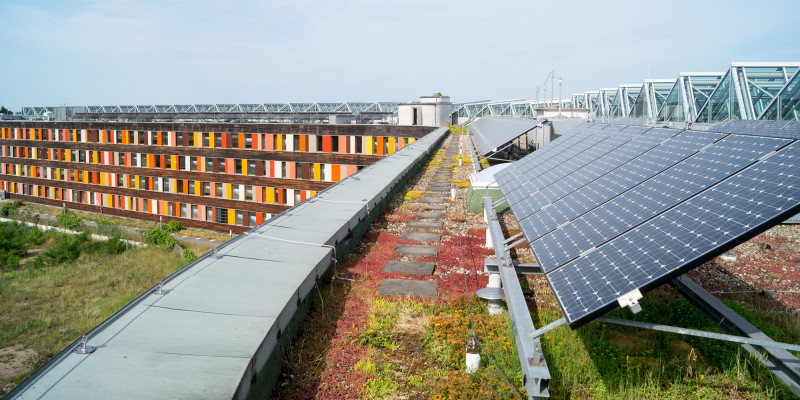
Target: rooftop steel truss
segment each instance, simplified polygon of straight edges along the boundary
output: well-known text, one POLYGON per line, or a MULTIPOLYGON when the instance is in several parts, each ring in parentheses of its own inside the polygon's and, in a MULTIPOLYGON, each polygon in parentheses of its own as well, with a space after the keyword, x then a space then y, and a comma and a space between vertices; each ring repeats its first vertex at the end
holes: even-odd
POLYGON ((754 120, 760 117, 798 69, 800 63, 732 63, 730 67, 705 104, 699 112, 695 122, 706 123, 717 123, 727 119, 735 119, 754 120))

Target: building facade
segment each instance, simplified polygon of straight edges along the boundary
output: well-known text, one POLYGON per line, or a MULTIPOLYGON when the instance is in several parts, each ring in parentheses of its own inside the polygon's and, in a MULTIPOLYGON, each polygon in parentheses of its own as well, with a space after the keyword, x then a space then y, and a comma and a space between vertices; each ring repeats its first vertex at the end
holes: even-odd
POLYGON ((431 128, 376 125, 231 124, 219 123, 40 122, 23 121, 0 121, 0 187, 9 197, 37 203, 155 221, 177 219, 184 225, 226 231, 241 232, 306 199, 364 167, 400 149, 429 132, 431 128))

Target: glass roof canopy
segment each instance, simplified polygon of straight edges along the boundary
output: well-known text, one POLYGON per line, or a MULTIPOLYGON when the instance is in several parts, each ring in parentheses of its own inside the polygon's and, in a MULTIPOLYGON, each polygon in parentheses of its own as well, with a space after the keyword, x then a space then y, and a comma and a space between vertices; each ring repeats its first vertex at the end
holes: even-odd
POLYGON ((619 87, 615 96, 612 101, 608 117, 613 118, 621 118, 626 117, 629 115, 638 94, 644 85, 640 84, 621 84, 619 87))
POLYGON ((643 84, 639 92, 628 116, 630 118, 646 118, 651 119, 655 118, 658 114, 676 80, 672 79, 647 79, 643 84))
POLYGON ((785 87, 779 93, 776 97, 767 107, 759 119, 766 120, 800 120, 800 71, 797 71, 785 87))
POLYGON ((723 73, 681 73, 675 83, 672 87, 663 105, 657 115, 659 122, 691 122, 695 120, 701 107, 705 103, 720 81, 723 73))
POLYGON ((699 113, 695 122, 706 123, 717 123, 727 119, 744 119, 751 120, 759 118, 798 69, 800 63, 732 63, 731 66, 699 113))
MULTIPOLYGON (((461 118, 472 119, 480 117, 495 116, 505 116, 523 118, 532 118, 537 115, 535 109, 544 107, 551 104, 559 102, 557 98, 553 102, 542 100, 536 101, 521 99, 516 100, 500 101, 492 101, 486 100, 464 103, 453 103, 453 113, 456 117, 461 118)), ((570 107, 574 104, 572 100, 561 98, 561 104, 565 107, 570 107)))
MULTIPOLYGON (((122 113, 135 114, 152 113, 167 114, 190 113, 320 113, 349 113, 355 115, 366 113, 392 113, 396 118, 399 102, 345 102, 343 103, 270 103, 248 104, 197 104, 175 105, 125 105, 103 106, 87 106, 85 112, 95 114, 115 114, 122 113)), ((22 107, 22 115, 31 119, 41 118, 45 112, 53 112, 56 107, 22 107)))
POLYGON ((592 109, 596 117, 608 117, 610 113, 613 98, 616 94, 618 88, 601 88, 598 95, 597 100, 592 109))

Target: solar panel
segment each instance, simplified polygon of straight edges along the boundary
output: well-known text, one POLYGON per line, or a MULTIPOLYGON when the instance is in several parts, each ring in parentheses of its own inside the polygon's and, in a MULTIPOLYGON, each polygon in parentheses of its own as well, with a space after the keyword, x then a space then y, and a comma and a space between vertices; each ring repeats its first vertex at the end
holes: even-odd
POLYGON ((766 123, 762 136, 754 123, 729 122, 720 129, 742 132, 738 134, 708 132, 642 127, 633 128, 616 125, 582 126, 577 135, 581 141, 561 142, 557 139, 548 153, 532 154, 515 165, 511 173, 500 171, 496 177, 571 326, 575 328, 618 305, 617 298, 634 289, 650 289, 800 211, 800 144, 778 137, 788 136, 785 123, 766 123))
POLYGON ((525 163, 516 163, 500 172, 495 176, 502 188, 506 187, 508 191, 504 193, 509 203, 516 203, 529 195, 522 186, 535 185, 534 180, 562 162, 566 158, 579 152, 587 146, 608 136, 597 129, 588 129, 584 131, 566 138, 560 138, 524 159, 532 160, 525 163), (549 151, 542 151, 550 147, 549 151), (504 186, 501 182, 507 182, 504 186))
POLYGON ((733 176, 609 243, 547 275, 571 327, 586 322, 595 316, 617 307, 616 299, 634 289, 650 289, 669 279, 677 276, 719 254, 724 249, 732 247, 754 236, 800 209, 800 143, 794 143, 779 152, 733 176))
POLYGON ((483 117, 473 121, 470 125, 470 131, 476 140, 482 156, 496 152, 504 145, 510 142, 531 130, 541 123, 541 121, 521 118, 511 118, 483 117))
POLYGON ((562 229, 556 230, 533 243, 532 247, 546 271, 551 271, 601 244, 695 195, 706 188, 733 174, 767 154, 785 145, 787 141, 781 139, 745 136, 736 136, 727 137, 698 153, 676 164, 668 169, 577 219, 562 229))
POLYGON ((679 133, 672 138, 645 152, 606 175, 577 190, 570 196, 556 202, 542 213, 533 213, 528 220, 526 211, 512 209, 523 227, 528 243, 532 243, 561 224, 568 222, 604 203, 615 196, 628 190, 723 137, 721 134, 690 131, 683 132, 676 130, 658 128, 653 135, 664 132, 679 133))

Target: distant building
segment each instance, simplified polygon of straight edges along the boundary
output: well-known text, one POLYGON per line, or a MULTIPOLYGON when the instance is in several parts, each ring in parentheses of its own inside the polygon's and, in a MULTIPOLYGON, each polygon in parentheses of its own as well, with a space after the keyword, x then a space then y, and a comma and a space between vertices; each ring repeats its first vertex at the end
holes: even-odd
POLYGON ((10 197, 32 202, 149 220, 179 219, 184 225, 226 231, 241 232, 313 196, 318 192, 424 136, 430 129, 384 125, 333 125, 190 123, 71 122, 1 121, 0 126, 0 190, 5 190, 10 197))
POLYGON ((402 103, 398 105, 398 125, 436 126, 443 127, 447 126, 451 119, 453 107, 449 96, 442 96, 442 94, 437 92, 432 96, 422 96, 420 103, 402 103))

